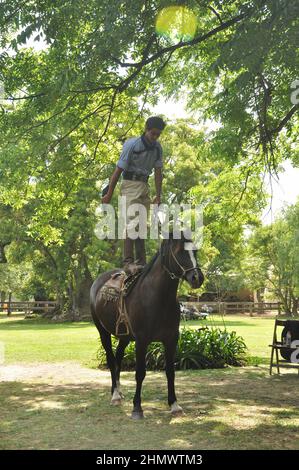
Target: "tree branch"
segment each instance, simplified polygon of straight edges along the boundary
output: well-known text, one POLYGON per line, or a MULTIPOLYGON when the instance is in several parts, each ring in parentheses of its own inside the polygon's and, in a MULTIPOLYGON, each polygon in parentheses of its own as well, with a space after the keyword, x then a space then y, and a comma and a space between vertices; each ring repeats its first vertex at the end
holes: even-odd
POLYGON ((243 13, 229 20, 205 34, 195 38, 189 41, 184 42, 180 42, 172 46, 167 47, 157 52, 148 58, 146 60, 145 56, 140 62, 134 63, 123 63, 117 59, 118 64, 123 67, 142 67, 145 65, 147 65, 163 55, 168 52, 171 52, 181 48, 186 47, 192 46, 200 43, 206 40, 220 32, 241 21, 246 17, 248 13, 243 13))
POLYGON ((247 170, 246 176, 245 179, 244 186, 242 190, 237 203, 236 206, 235 206, 232 214, 231 217, 235 217, 234 216, 240 204, 247 189, 249 178, 251 173, 251 169, 250 166, 247 170))
POLYGON ((24 5, 26 5, 27 1, 27 0, 24 1, 19 4, 21 5, 18 5, 17 9, 14 10, 8 17, 4 19, 4 24, 10 23, 9 22, 15 15, 17 13, 21 10, 24 5))
POLYGON ((32 95, 28 95, 21 97, 16 97, 10 96, 6 99, 14 101, 22 100, 33 99, 39 97, 46 96, 46 93, 42 92, 43 93, 40 93, 32 95))
POLYGON ((73 97, 69 99, 67 103, 63 109, 55 113, 45 120, 35 124, 30 127, 31 128, 26 129, 23 135, 25 135, 33 129, 37 128, 44 125, 50 121, 50 120, 59 115, 65 112, 70 106, 73 101, 76 97, 77 96, 73 96, 73 97))
POLYGON ((102 104, 103 105, 98 106, 92 111, 84 116, 77 122, 75 126, 74 126, 65 134, 59 138, 52 142, 52 143, 49 148, 49 151, 53 150, 67 137, 79 127, 84 121, 92 116, 96 115, 99 111, 99 110, 104 108, 108 106, 108 110, 110 106, 106 103, 102 104))
POLYGON ((208 8, 209 9, 215 14, 219 21, 222 26, 223 22, 220 15, 213 7, 209 5, 208 8))
POLYGON ((98 139, 96 146, 94 150, 93 159, 86 165, 85 169, 95 160, 98 148, 102 140, 108 129, 110 123, 111 117, 114 107, 114 105, 117 93, 117 90, 115 90, 111 100, 108 118, 105 126, 104 130, 98 139))
MULTIPOLYGON (((205 34, 186 42, 180 42, 175 45, 167 47, 153 54, 149 58, 147 56, 153 43, 155 40, 155 34, 152 35, 146 45, 142 54, 142 59, 139 63, 125 64, 121 63, 118 59, 115 59, 119 64, 125 67, 134 67, 135 69, 132 74, 128 76, 117 84, 106 85, 97 87, 92 90, 72 90, 71 93, 82 93, 92 91, 97 91, 110 88, 114 90, 113 97, 113 104, 117 94, 125 91, 138 74, 139 74, 143 67, 153 62, 167 53, 170 54, 162 66, 161 69, 165 67, 175 50, 195 45, 201 43, 220 32, 240 22, 248 15, 248 11, 247 11, 223 23, 205 34)), ((109 113, 108 120, 103 133, 99 141, 106 132, 109 125, 112 112, 111 104, 104 103, 96 108, 92 111, 84 116, 65 134, 51 143, 48 148, 48 152, 52 150, 82 124, 85 120, 98 113, 101 108, 108 107, 109 113)), ((98 149, 99 140, 95 151, 98 149)), ((36 125, 42 125, 42 123, 36 125)))
POLYGON ((278 126, 274 129, 270 131, 272 135, 278 134, 284 127, 287 123, 293 116, 299 108, 299 104, 295 104, 287 114, 281 121, 278 126))

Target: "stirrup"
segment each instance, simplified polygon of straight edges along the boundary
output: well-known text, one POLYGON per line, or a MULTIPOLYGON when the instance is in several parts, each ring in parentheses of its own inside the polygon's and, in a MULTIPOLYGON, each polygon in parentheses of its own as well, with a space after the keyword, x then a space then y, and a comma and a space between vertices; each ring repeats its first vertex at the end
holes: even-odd
POLYGON ((129 326, 126 318, 121 318, 117 321, 116 328, 116 336, 126 336, 130 334, 129 326), (119 332, 121 331, 118 331, 123 329, 123 325, 125 330, 124 332, 119 332))

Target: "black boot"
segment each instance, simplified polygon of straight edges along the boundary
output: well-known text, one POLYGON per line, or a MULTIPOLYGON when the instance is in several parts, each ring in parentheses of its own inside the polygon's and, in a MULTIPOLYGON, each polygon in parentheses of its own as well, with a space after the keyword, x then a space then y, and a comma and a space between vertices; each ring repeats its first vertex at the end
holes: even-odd
POLYGON ((138 266, 143 267, 146 263, 146 257, 145 244, 145 240, 143 239, 137 238, 135 241, 135 249, 136 257, 135 264, 138 266))
POLYGON ((123 251, 123 267, 124 271, 128 274, 132 274, 132 265, 134 265, 134 240, 133 240, 127 236, 124 240, 123 251))

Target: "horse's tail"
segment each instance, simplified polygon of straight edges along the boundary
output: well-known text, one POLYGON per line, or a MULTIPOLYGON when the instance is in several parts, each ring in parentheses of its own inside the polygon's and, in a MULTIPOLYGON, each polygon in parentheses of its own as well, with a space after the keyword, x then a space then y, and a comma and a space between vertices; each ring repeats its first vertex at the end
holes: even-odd
POLYGON ((97 292, 95 288, 95 283, 94 281, 90 290, 90 309, 92 318, 94 319, 95 315, 95 308, 96 296, 97 292))

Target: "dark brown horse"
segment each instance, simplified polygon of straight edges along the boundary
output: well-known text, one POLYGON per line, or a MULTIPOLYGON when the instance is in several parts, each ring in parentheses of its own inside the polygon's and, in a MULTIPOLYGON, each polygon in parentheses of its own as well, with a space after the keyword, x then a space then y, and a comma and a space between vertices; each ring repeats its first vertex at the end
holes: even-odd
POLYGON ((120 371, 125 349, 130 341, 135 341, 136 353, 136 390, 133 402, 134 406, 132 414, 132 419, 139 419, 143 417, 143 411, 141 405, 141 393, 142 383, 146 374, 146 354, 148 345, 154 341, 162 342, 165 349, 166 373, 168 384, 168 402, 172 414, 182 414, 182 408, 177 404, 174 381, 174 363, 177 344, 179 336, 180 308, 177 299, 178 280, 185 279, 193 289, 200 287, 204 278, 196 260, 196 251, 191 241, 184 238, 176 239, 170 234, 169 239, 163 241, 159 250, 154 257, 144 268, 133 289, 126 299, 126 303, 130 326, 130 334, 123 336, 119 336, 119 343, 114 357, 111 342, 111 335, 115 335, 116 329, 117 311, 114 302, 105 303, 100 297, 99 292, 101 288, 114 272, 120 271, 113 270, 100 275, 93 284, 91 290, 91 312, 96 326, 100 334, 102 344, 106 352, 107 362, 111 373, 112 383, 112 404, 119 405, 123 397, 120 390, 120 371))

